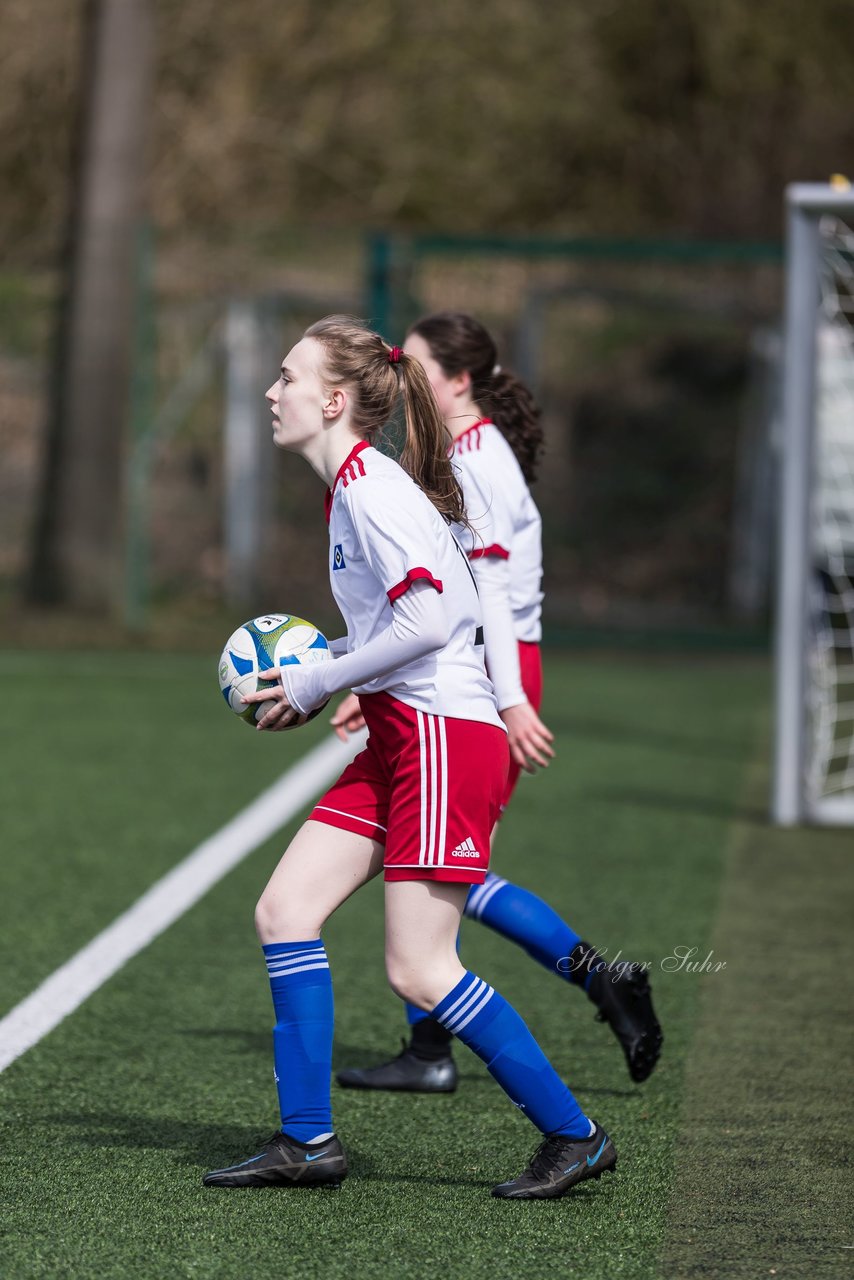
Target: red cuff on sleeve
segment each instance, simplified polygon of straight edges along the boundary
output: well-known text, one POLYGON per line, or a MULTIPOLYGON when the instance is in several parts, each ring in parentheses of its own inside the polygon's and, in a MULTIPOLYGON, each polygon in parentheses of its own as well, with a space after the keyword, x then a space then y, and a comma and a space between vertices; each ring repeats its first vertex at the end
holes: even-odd
POLYGON ((427 580, 439 593, 443 593, 443 583, 439 580, 427 569, 423 567, 416 567, 408 571, 404 579, 387 591, 389 601, 392 605, 399 597, 403 595, 416 580, 427 580))
POLYGON ((475 549, 469 553, 469 559, 475 559, 493 556, 501 559, 508 560, 510 555, 509 551, 497 544, 493 544, 488 547, 475 549))

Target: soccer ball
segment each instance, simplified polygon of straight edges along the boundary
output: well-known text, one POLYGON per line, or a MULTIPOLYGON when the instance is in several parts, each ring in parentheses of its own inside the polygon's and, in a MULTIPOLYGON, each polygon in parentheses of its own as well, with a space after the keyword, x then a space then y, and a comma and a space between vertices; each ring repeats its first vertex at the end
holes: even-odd
MULTIPOLYGON (((258 672, 292 664, 308 665, 332 660, 328 642, 319 630, 304 619, 284 614, 270 614, 248 620, 231 635, 221 655, 218 672, 220 689, 227 705, 242 720, 254 726, 275 703, 271 702, 244 704, 241 700, 246 694, 264 690, 270 683, 258 678, 258 672)), ((323 710, 325 703, 310 713, 309 720, 323 710)))

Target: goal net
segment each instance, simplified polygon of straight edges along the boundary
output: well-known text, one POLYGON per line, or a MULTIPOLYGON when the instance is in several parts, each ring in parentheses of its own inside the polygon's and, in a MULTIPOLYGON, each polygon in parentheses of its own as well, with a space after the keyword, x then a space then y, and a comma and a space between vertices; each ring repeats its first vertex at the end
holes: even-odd
POLYGON ((801 821, 854 825, 854 191, 831 186, 797 185, 787 191, 789 209, 784 390, 784 442, 780 574, 778 600, 777 728, 774 806, 776 820, 786 826, 801 821))

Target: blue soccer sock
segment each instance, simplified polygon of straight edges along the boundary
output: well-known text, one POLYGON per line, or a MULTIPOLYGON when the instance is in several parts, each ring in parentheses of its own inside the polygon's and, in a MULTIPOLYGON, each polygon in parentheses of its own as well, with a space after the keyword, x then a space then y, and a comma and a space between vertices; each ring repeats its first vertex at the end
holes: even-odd
POLYGON ((273 1032, 275 1071, 283 1133, 305 1143, 332 1132, 331 1105, 331 1068, 333 1025, 333 999, 330 970, 324 946, 320 940, 263 945, 276 1016, 276 1025, 273 1032))
POLYGON ((558 1133, 580 1138, 589 1136, 593 1131, 591 1123, 568 1088, 556 1073, 521 1017, 492 987, 468 971, 464 977, 433 1010, 431 1016, 439 1021, 482 1059, 490 1072, 510 1098, 543 1134, 558 1133))
POLYGON ((533 893, 507 881, 488 871, 484 883, 471 888, 463 912, 469 918, 478 920, 519 945, 535 960, 551 972, 587 989, 592 974, 590 969, 578 964, 573 954, 581 941, 579 935, 542 899, 533 893))

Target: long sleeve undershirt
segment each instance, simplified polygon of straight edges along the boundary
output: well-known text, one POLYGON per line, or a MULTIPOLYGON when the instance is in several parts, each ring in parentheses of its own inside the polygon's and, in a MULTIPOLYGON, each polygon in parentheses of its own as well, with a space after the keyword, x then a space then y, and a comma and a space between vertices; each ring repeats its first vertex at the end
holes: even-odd
POLYGON ((478 557, 470 562, 478 587, 484 627, 484 647, 487 670, 494 687, 499 711, 528 701, 522 687, 518 647, 510 598, 510 577, 507 559, 493 555, 478 557))
MULTIPOLYGON (((290 704, 303 715, 322 705, 334 693, 366 684, 441 648, 450 638, 450 628, 440 594, 427 581, 416 581, 394 602, 392 623, 386 629, 355 652, 345 653, 331 661, 312 666, 291 665, 280 668, 284 690, 290 704)), ((329 645, 333 653, 346 647, 346 640, 337 639, 329 645)))

